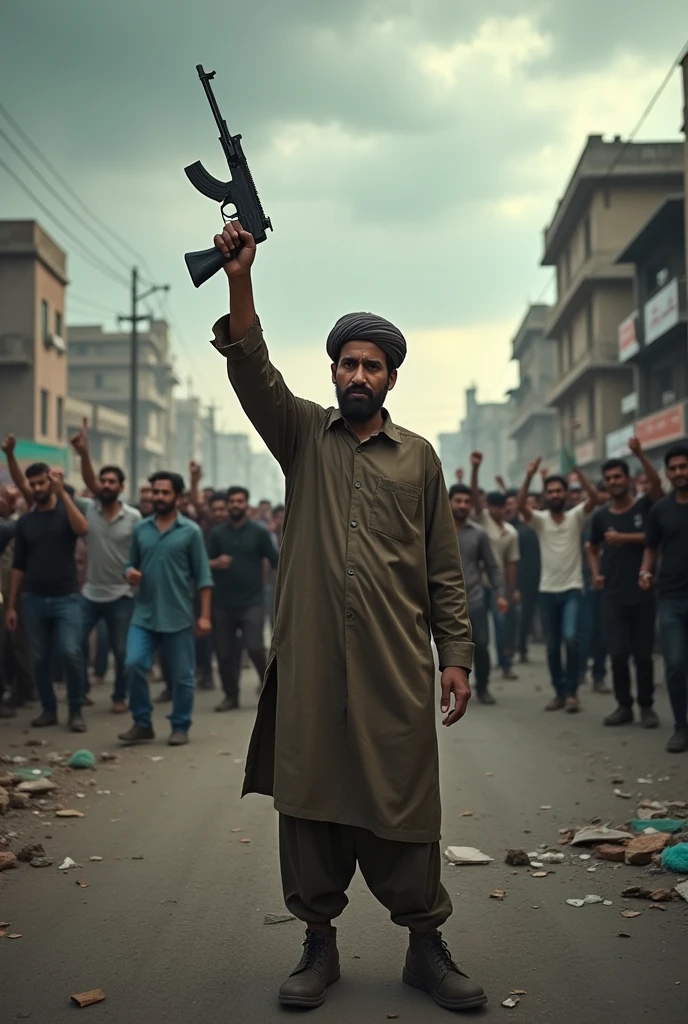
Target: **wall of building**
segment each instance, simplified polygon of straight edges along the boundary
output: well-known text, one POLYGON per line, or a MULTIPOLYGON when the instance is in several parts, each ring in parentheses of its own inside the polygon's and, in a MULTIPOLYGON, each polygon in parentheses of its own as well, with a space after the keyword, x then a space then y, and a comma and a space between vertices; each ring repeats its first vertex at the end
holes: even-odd
POLYGON ((34 329, 36 342, 34 352, 34 398, 33 435, 44 444, 61 445, 65 443, 64 412, 67 393, 67 353, 47 345, 43 333, 42 302, 46 300, 48 308, 47 336, 57 334, 58 326, 64 335, 64 286, 40 263, 36 263, 34 314, 34 329), (48 418, 45 431, 43 431, 41 392, 47 393, 48 418), (61 422, 58 413, 61 406, 62 411, 61 422))

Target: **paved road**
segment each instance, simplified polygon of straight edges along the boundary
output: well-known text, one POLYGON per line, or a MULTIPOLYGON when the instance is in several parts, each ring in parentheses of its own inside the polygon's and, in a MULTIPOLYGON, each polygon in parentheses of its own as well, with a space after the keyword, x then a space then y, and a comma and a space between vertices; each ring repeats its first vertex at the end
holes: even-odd
MULTIPOLYGON (((54 860, 69 855, 84 867, 74 872, 25 867, 0 875, 0 916, 24 937, 0 940, 0 986, 3 1023, 30 1014, 31 1024, 61 1024, 74 1018, 68 995, 101 986, 108 999, 83 1013, 119 1024, 185 1024, 189 1022, 259 1024, 286 1019, 274 1001, 276 989, 300 954, 301 926, 296 922, 266 927, 262 915, 282 911, 273 812, 266 798, 239 799, 242 763, 254 712, 250 706, 235 715, 213 715, 213 694, 200 694, 192 746, 175 751, 158 742, 144 750, 124 751, 119 765, 83 775, 71 786, 87 792, 86 799, 68 798, 86 817, 63 822, 22 812, 3 819, 0 831, 20 827, 27 837, 41 837, 54 860)), ((608 776, 620 770, 627 788, 644 797, 688 799, 688 759, 662 753, 667 727, 654 734, 631 728, 612 732, 599 725, 611 699, 584 694, 584 712, 577 717, 543 714, 547 688, 542 665, 521 670, 521 680, 496 688, 501 703, 495 708, 472 707, 463 725, 441 733, 445 843, 477 845, 496 859, 489 867, 445 868, 445 882, 455 901, 455 914, 445 931, 457 960, 488 989, 490 1018, 509 1012, 530 1024, 586 1024, 598 1020, 638 1024, 652 1018, 670 1022, 686 1019, 688 903, 673 903, 663 913, 636 902, 641 918, 621 919, 620 889, 646 880, 645 869, 602 864, 591 874, 574 853, 547 878, 535 879, 522 867, 516 874, 502 862, 506 847, 533 849, 541 842, 557 842, 558 829, 596 817, 621 822, 636 804, 614 797, 608 776), (564 900, 591 893, 613 900, 613 906, 568 907, 564 900), (516 1010, 506 1011, 499 1005, 514 987, 527 990, 516 1010), (508 891, 503 902, 488 897, 496 887, 508 891), (653 785, 637 785, 637 777, 653 777, 653 785)), ((343 978, 314 1019, 330 1022, 377 1022, 396 1012, 405 1024, 427 1024, 449 1018, 423 995, 399 983, 406 936, 390 924, 357 875, 351 890, 351 904, 339 923, 343 978)), ((95 751, 113 748, 120 721, 107 714, 105 695, 98 694, 100 706, 90 710, 88 744, 95 751)), ((0 752, 17 753, 23 748, 25 719, 0 723, 0 752)), ((72 737, 56 729, 46 750, 73 748, 72 737)), ((247 675, 246 691, 252 695, 254 678, 247 675)), ((668 723, 664 696, 659 709, 668 723)))

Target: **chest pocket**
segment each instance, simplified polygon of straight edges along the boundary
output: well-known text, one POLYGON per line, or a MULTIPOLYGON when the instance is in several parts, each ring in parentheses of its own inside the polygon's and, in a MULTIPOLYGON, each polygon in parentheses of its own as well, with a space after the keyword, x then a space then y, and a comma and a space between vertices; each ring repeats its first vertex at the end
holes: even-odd
POLYGON ((379 477, 369 521, 371 531, 403 543, 411 543, 416 539, 417 530, 414 524, 422 489, 415 486, 379 477))

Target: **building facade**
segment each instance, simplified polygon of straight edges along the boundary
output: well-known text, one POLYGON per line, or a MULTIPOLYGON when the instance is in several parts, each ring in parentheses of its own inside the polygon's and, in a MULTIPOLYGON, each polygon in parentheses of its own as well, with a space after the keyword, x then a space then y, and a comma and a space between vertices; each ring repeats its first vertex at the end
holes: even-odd
MULTIPOLYGON (((203 463, 203 443, 204 427, 202 417, 201 399, 197 397, 189 397, 185 399, 175 399, 174 403, 176 423, 176 428, 169 442, 169 448, 170 464, 185 474, 191 461, 203 463)), ((203 464, 204 474, 210 469, 209 465, 203 464)))
MULTIPOLYGON (((151 320, 149 330, 140 330, 138 338, 138 481, 132 482, 138 485, 157 469, 168 468, 175 455, 169 451, 169 440, 175 433, 175 412, 172 389, 178 383, 173 370, 167 322, 163 320, 151 320)), ((131 358, 130 337, 129 333, 107 332, 99 325, 80 325, 68 327, 69 393, 71 397, 97 405, 103 405, 129 417, 130 408, 130 372, 131 358)), ((127 445, 127 466, 130 461, 127 445)))
POLYGON ((545 466, 557 467, 559 460, 557 445, 557 415, 555 410, 547 404, 549 392, 555 378, 556 352, 545 332, 550 313, 550 306, 539 304, 530 306, 512 341, 512 357, 519 365, 519 386, 511 391, 512 401, 511 436, 515 446, 514 460, 509 469, 510 480, 515 481, 522 477, 529 462, 541 456, 545 466))
POLYGON ((55 455, 65 451, 65 404, 67 396, 67 354, 64 340, 65 296, 67 281, 67 258, 65 253, 35 221, 0 221, 0 435, 14 433, 20 443, 36 454, 42 445, 51 456, 47 461, 55 461, 55 455))
POLYGON ((606 456, 605 436, 633 422, 633 411, 623 412, 634 389, 632 368, 618 361, 618 325, 633 312, 633 267, 616 262, 618 254, 665 196, 682 188, 684 163, 682 143, 625 143, 618 137, 606 143, 601 136, 590 136, 553 218, 544 233, 543 265, 556 267, 557 297, 546 325, 546 332, 556 350, 555 379, 549 391, 548 403, 558 412, 558 448, 571 452, 578 464, 595 474, 606 456))
MULTIPOLYGON (((126 458, 129 438, 129 417, 105 406, 97 405, 68 397, 65 404, 65 422, 67 439, 81 428, 85 417, 88 423, 89 447, 92 460, 97 472, 104 464, 118 466, 127 474, 128 470, 126 458)), ((67 479, 77 490, 83 487, 80 458, 70 446, 67 479)))
MULTIPOLYGON (((456 469, 463 469, 466 482, 470 474, 470 456, 472 451, 480 450, 484 456, 480 474, 482 485, 487 491, 494 486, 494 478, 498 474, 508 478, 509 468, 514 462, 515 446, 511 436, 511 422, 514 406, 513 397, 505 402, 479 403, 477 396, 477 388, 473 386, 466 390, 466 413, 457 433, 443 433, 439 435, 439 452, 447 484, 450 485, 456 481, 456 469)), ((508 479, 509 484, 516 482, 508 479)))

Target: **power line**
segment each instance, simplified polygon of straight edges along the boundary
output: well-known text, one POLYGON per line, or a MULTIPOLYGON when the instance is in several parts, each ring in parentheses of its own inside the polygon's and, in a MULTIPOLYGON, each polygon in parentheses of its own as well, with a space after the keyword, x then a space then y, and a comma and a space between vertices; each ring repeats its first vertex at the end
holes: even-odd
POLYGON ((112 224, 107 224, 98 217, 59 172, 50 160, 19 125, 2 103, 0 103, 0 114, 24 142, 43 163, 67 192, 85 211, 88 215, 101 229, 106 231, 109 237, 115 240, 140 262, 148 275, 152 276, 150 269, 147 265, 145 259, 129 242, 113 229, 112 224))
POLYGON ((130 283, 110 267, 99 259, 70 229, 65 226, 35 194, 4 160, 0 156, 0 166, 15 182, 36 204, 47 217, 52 220, 65 235, 72 240, 73 244, 82 250, 81 258, 109 278, 128 287, 130 283), (84 257, 83 252, 89 254, 84 257))
POLYGON ((89 306, 99 311, 115 315, 117 315, 117 310, 94 301, 90 299, 84 298, 72 292, 71 287, 70 286, 69 295, 69 303, 75 302, 84 306, 89 306))

